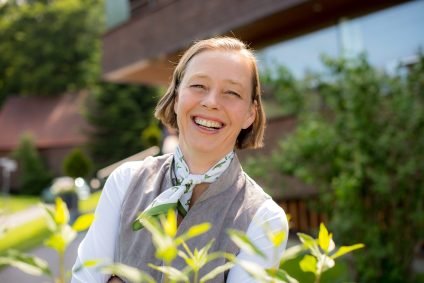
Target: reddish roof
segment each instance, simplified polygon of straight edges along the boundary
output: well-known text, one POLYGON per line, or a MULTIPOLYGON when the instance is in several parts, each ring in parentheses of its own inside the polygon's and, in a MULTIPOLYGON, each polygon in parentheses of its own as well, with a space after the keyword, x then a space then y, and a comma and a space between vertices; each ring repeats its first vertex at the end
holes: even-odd
POLYGON ((0 112, 0 151, 7 151, 12 150, 18 146, 22 133, 29 133, 33 136, 37 148, 50 148, 79 145, 88 140, 83 131, 89 128, 87 123, 82 116, 81 106, 87 94, 81 92, 76 94, 67 94, 55 97, 9 97, 5 102, 0 112))

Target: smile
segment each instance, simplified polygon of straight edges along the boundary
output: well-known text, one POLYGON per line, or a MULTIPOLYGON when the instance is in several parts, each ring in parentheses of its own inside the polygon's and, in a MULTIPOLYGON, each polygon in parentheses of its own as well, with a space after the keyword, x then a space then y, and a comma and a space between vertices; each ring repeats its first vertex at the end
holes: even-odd
POLYGON ((194 117, 193 120, 197 125, 207 128, 212 129, 216 129, 214 130, 220 129, 223 127, 223 123, 216 121, 209 120, 202 118, 198 117, 194 117))

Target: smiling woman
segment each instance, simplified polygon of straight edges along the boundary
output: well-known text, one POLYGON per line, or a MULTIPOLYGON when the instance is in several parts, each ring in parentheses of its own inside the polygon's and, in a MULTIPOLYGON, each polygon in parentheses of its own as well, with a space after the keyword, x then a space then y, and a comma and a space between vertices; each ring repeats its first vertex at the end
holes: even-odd
MULTIPOLYGON (((286 240, 281 243, 276 251, 266 235, 264 226, 273 231, 284 231, 288 236, 288 225, 284 211, 243 171, 234 150, 262 146, 265 121, 261 100, 260 87, 255 57, 244 43, 235 38, 221 37, 200 41, 191 46, 182 57, 174 72, 171 84, 157 106, 155 116, 167 126, 177 130, 179 145, 174 153, 146 159, 140 162, 126 163, 114 171, 107 181, 98 206, 95 220, 79 249, 76 267, 88 260, 101 258, 137 267, 149 274, 158 282, 162 281, 161 273, 148 265, 162 266, 162 262, 155 257, 155 251, 149 232, 143 228, 139 215, 159 216, 173 210, 177 212, 178 235, 185 234, 192 226, 209 221, 213 227, 207 232, 186 243, 190 251, 205 246, 214 238, 210 252, 224 252, 235 255, 239 260, 250 260, 263 267, 277 266, 286 244, 286 240), (261 250, 265 258, 250 255, 239 249, 226 232, 229 228, 247 232, 247 237, 261 250)), ((255 282, 238 265, 218 275, 210 282, 255 282)), ((85 269, 78 273, 74 272, 72 282, 106 282, 110 276, 105 276, 92 269, 85 269)), ((226 263, 227 259, 220 258, 211 262, 199 271, 201 276, 226 263)), ((182 271, 186 265, 184 259, 178 258, 172 262, 172 267, 182 271)), ((112 282, 124 282, 115 276, 112 282)))

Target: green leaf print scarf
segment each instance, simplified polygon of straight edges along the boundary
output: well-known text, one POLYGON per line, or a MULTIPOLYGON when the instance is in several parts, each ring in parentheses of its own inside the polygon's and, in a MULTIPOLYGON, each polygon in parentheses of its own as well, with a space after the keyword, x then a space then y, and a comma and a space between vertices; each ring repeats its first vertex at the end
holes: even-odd
POLYGON ((176 180, 176 185, 166 190, 154 199, 152 203, 141 213, 133 223, 132 227, 134 231, 142 229, 143 225, 139 221, 142 215, 147 215, 153 217, 157 217, 162 214, 166 214, 171 209, 177 209, 180 214, 184 217, 188 212, 193 189, 197 185, 203 183, 214 183, 229 166, 234 156, 234 151, 232 151, 225 156, 213 166, 204 174, 200 175, 190 174, 189 169, 184 159, 180 148, 177 146, 174 156, 174 169, 176 180))

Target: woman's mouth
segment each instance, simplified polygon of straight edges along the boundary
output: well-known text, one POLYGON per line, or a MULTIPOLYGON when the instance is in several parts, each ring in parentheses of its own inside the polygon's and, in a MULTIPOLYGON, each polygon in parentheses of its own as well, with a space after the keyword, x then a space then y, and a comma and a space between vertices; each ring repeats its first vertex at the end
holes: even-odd
POLYGON ((194 117, 193 120, 195 124, 203 128, 205 128, 211 130, 217 130, 221 129, 224 125, 223 123, 216 121, 198 117, 194 117))

